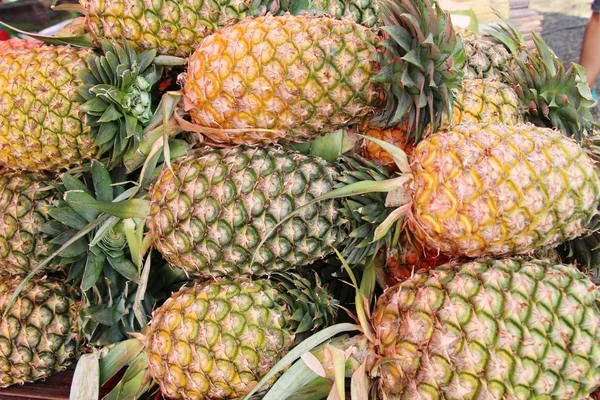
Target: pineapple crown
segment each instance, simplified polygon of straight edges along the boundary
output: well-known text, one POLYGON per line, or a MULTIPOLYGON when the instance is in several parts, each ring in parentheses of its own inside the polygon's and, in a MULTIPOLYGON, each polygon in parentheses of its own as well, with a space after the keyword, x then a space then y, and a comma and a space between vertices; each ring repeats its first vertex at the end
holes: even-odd
POLYGON ((311 278, 305 277, 299 274, 293 273, 273 273, 269 278, 268 282, 274 286, 280 294, 282 299, 292 312, 291 318, 295 326, 296 342, 298 343, 306 336, 317 329, 331 325, 337 314, 338 303, 327 290, 322 286, 319 278, 316 274, 311 278))
POLYGON ((84 121, 90 128, 90 133, 99 149, 99 155, 108 153, 109 157, 107 164, 109 167, 118 166, 126 152, 137 147, 141 139, 143 127, 149 123, 153 115, 151 91, 162 75, 162 68, 153 64, 157 50, 148 50, 138 55, 125 40, 124 47, 108 41, 102 41, 102 54, 93 54, 88 57, 87 64, 88 68, 81 71, 79 75, 84 85, 77 87, 82 104, 80 108, 85 117, 84 121))
POLYGON ((504 79, 513 87, 525 109, 527 119, 535 125, 543 127, 558 128, 565 136, 574 137, 579 143, 586 136, 593 131, 594 124, 590 109, 594 101, 590 92, 583 67, 574 63, 568 70, 541 37, 533 32, 533 41, 535 49, 528 48, 523 37, 515 27, 506 19, 499 15, 504 23, 492 29, 488 32, 512 52, 514 60, 513 67, 504 71, 504 79))
MULTIPOLYGON (((375 256, 383 243, 389 244, 392 238, 392 234, 384 236, 383 240, 374 240, 376 228, 387 218, 393 209, 386 207, 386 194, 377 192, 368 192, 343 198, 341 211, 349 222, 350 230, 341 246, 342 250, 341 254, 345 257, 350 264, 362 263, 369 258, 375 256)), ((340 172, 334 189, 341 189, 355 183, 362 182, 370 182, 375 183, 389 179, 390 175, 384 168, 359 156, 342 155, 338 164, 340 172)))
POLYGON ((381 30, 386 40, 380 41, 381 61, 381 72, 373 79, 383 85, 387 93, 385 112, 374 119, 386 126, 395 126, 407 119, 410 137, 416 143, 422 138, 425 129, 430 123, 433 130, 443 125, 445 118, 451 119, 453 104, 453 90, 460 88, 462 79, 462 66, 466 60, 462 42, 453 29, 449 16, 436 2, 429 0, 402 0, 398 1, 384 0, 380 2, 382 25, 381 30))
POLYGON ((94 161, 90 167, 90 171, 84 171, 79 179, 70 174, 63 174, 62 183, 55 186, 64 197, 47 211, 51 218, 41 229, 51 237, 50 243, 59 248, 54 255, 61 263, 70 265, 67 280, 79 286, 83 296, 83 303, 79 315, 81 334, 94 345, 117 342, 126 338, 129 332, 139 331, 147 324, 149 316, 155 304, 169 297, 172 284, 183 279, 183 272, 172 269, 159 259, 153 261, 160 264, 150 275, 151 265, 150 256, 142 266, 143 242, 143 223, 137 224, 135 220, 111 217, 88 205, 98 202, 109 203, 127 197, 131 191, 126 189, 124 182, 126 178, 123 168, 114 169, 111 174, 100 162, 94 161))

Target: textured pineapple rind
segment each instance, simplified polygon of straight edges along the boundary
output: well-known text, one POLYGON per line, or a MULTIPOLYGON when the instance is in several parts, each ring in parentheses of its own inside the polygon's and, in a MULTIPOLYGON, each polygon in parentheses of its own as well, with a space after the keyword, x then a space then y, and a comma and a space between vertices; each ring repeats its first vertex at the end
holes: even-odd
POLYGON ((210 400, 237 398, 247 393, 294 344, 295 336, 294 331, 296 323, 292 321, 293 310, 281 299, 282 295, 268 280, 252 281, 247 278, 242 278, 235 281, 225 280, 202 283, 190 288, 185 288, 176 293, 154 312, 146 342, 149 370, 152 377, 160 386, 162 392, 170 398, 210 400))
MULTIPOLYGON (((42 278, 34 278, 27 283, 14 303, 9 309, 6 316, 0 319, 0 387, 30 382, 48 377, 55 373, 65 369, 74 359, 78 350, 76 315, 76 308, 72 290, 59 280, 42 278)), ((6 305, 21 282, 20 278, 2 276, 0 280, 0 313, 6 312, 6 305)))
POLYGON ((387 399, 437 398, 442 399, 472 398, 483 399, 513 398, 534 399, 542 398, 563 399, 585 398, 600 385, 600 311, 598 307, 599 292, 592 282, 574 267, 539 260, 506 259, 450 264, 418 274, 412 278, 387 290, 378 301, 373 320, 379 342, 377 352, 388 361, 381 366, 381 388, 387 399))
POLYGON ((519 99, 516 93, 507 85, 499 81, 491 79, 465 79, 460 93, 455 100, 455 103, 452 121, 450 125, 457 125, 463 123, 469 123, 506 124, 513 125, 523 121, 520 111, 519 99))
MULTIPOLYGON (((26 275, 42 260, 50 254, 49 238, 41 230, 48 217, 48 210, 51 206, 56 192, 50 187, 46 176, 42 174, 29 174, 22 172, 2 172, 0 176, 0 270, 3 275, 26 275)), ((57 264, 50 264, 46 270, 58 268, 57 264)))
POLYGON ((193 275, 205 277, 251 275, 258 276, 307 264, 331 253, 331 248, 342 242, 345 222, 336 200, 328 200, 312 205, 281 225, 260 249, 255 263, 251 267, 250 262, 258 245, 265 235, 273 230, 276 224, 292 212, 315 198, 332 190, 338 174, 332 165, 319 158, 285 151, 274 147, 256 148, 239 147, 232 149, 205 149, 190 155, 173 164, 172 169, 164 169, 157 181, 150 190, 151 208, 148 226, 156 248, 169 262, 193 275))
POLYGON ((581 235, 597 212, 600 201, 600 180, 592 160, 576 142, 556 131, 527 124, 513 125, 482 125, 464 124, 439 132, 423 140, 413 152, 414 198, 411 226, 417 237, 429 247, 449 254, 473 257, 529 253, 537 249, 549 248, 581 235))
POLYGON ((295 16, 287 14, 283 16, 269 16, 246 19, 239 23, 226 27, 204 39, 189 59, 189 66, 184 91, 185 103, 194 123, 201 126, 222 129, 202 132, 214 141, 241 144, 306 141, 314 137, 361 121, 380 105, 383 95, 382 86, 373 82, 372 78, 379 70, 377 46, 378 39, 375 32, 352 21, 306 15, 295 16))
POLYGON ((185 57, 189 55, 203 38, 224 27, 237 22, 249 16, 265 15, 267 12, 278 13, 282 5, 279 1, 241 2, 215 2, 203 0, 194 2, 170 0, 150 3, 139 0, 118 0, 114 1, 96 0, 80 0, 85 9, 87 28, 98 43, 103 39, 128 40, 133 46, 144 50, 157 49, 158 54, 185 57))
POLYGON ((504 74, 516 65, 507 49, 502 44, 497 44, 486 38, 474 32, 464 29, 456 29, 463 42, 466 56, 465 71, 465 79, 482 78, 504 79, 504 74))
POLYGON ((82 83, 77 74, 86 67, 85 58, 91 54, 90 50, 64 46, 44 46, 0 47, 0 165, 13 169, 35 171, 45 170, 56 171, 78 165, 94 156, 96 152, 94 141, 89 134, 89 129, 82 124, 78 102, 79 96, 76 88, 82 83))

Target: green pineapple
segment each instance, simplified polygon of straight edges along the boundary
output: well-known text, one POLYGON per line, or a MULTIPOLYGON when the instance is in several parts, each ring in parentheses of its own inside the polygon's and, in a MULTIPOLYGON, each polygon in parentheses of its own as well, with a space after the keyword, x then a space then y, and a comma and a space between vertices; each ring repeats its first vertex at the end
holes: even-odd
POLYGON ((260 275, 286 270, 310 263, 331 253, 333 246, 340 246, 344 241, 355 254, 351 260, 361 260, 375 251, 369 241, 374 228, 364 225, 363 216, 366 220, 381 221, 387 216, 383 196, 375 194, 369 198, 356 197, 347 203, 334 200, 327 200, 311 206, 283 224, 260 250, 260 254, 251 266, 251 259, 259 243, 283 219, 302 206, 340 185, 360 179, 386 179, 388 174, 371 164, 363 164, 357 159, 346 158, 348 173, 319 158, 270 147, 260 148, 239 147, 232 149, 204 149, 179 160, 169 169, 164 169, 149 193, 151 200, 148 227, 154 245, 169 262, 193 274, 207 278, 216 276, 260 275), (354 209, 361 203, 370 204, 365 210, 367 217, 354 209), (353 238, 347 235, 355 229, 360 229, 353 238))
POLYGON ((46 378, 66 368, 78 354, 77 307, 73 289, 60 280, 51 278, 34 278, 27 283, 12 306, 7 309, 7 305, 15 290, 21 282, 19 278, 3 276, 0 279, 0 311, 3 316, 0 320, 0 388, 46 378))
POLYGON ((400 284, 388 289, 378 301, 372 320, 377 339, 373 350, 387 361, 381 364, 379 386, 384 399, 437 398, 441 399, 508 398, 531 399, 586 399, 600 384, 600 311, 598 307, 598 290, 589 279, 573 267, 545 261, 516 259, 482 260, 459 264, 449 264, 417 275, 400 284))
MULTIPOLYGON (((12 172, 4 171, 0 175, 0 269, 3 275, 26 275, 54 250, 54 246, 50 244, 50 238, 44 231, 44 226, 49 218, 48 212, 57 196, 57 192, 46 175, 38 173, 12 172)), ((45 270, 54 270, 60 267, 60 263, 50 263, 45 270)))

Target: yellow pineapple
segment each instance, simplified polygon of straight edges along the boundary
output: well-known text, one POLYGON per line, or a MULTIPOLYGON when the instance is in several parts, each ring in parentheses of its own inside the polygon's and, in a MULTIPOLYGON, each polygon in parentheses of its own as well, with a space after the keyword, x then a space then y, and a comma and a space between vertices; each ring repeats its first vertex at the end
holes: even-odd
POLYGON ((407 32, 411 38, 406 49, 396 42, 397 37, 382 35, 353 21, 307 15, 290 15, 249 18, 220 30, 202 40, 190 58, 183 93, 185 107, 200 132, 214 141, 236 144, 306 141, 319 135, 370 119, 384 126, 393 126, 407 117, 412 121, 411 128, 420 131, 428 121, 440 126, 452 103, 452 89, 459 85, 460 71, 455 66, 463 53, 447 15, 436 3, 425 1, 415 7, 410 0, 403 0, 382 12, 383 21, 407 32), (409 53, 418 55, 423 65, 436 65, 435 74, 427 72, 402 58, 409 53), (415 82, 402 79, 404 75, 411 75, 415 82), (430 103, 418 99, 431 99, 430 103))
MULTIPOLYGON (((462 124, 431 134, 414 148, 410 161, 401 150, 383 142, 377 142, 393 154, 402 172, 398 177, 381 186, 381 190, 389 191, 386 204, 397 208, 377 230, 376 237, 383 237, 396 222, 407 216, 409 229, 426 248, 455 256, 475 257, 530 253, 536 250, 550 248, 583 234, 590 225, 600 203, 600 181, 593 160, 579 144, 557 131, 528 124, 507 125, 462 124)), ((345 187, 344 191, 353 192, 353 187, 345 187)))
POLYGON ((40 42, 15 39, 0 45, 0 165, 14 169, 35 171, 44 170, 58 170, 75 166, 95 156, 97 149, 87 127, 83 123, 81 119, 77 87, 83 83, 77 74, 86 68, 85 58, 92 54, 89 50, 65 46, 47 46, 40 42))

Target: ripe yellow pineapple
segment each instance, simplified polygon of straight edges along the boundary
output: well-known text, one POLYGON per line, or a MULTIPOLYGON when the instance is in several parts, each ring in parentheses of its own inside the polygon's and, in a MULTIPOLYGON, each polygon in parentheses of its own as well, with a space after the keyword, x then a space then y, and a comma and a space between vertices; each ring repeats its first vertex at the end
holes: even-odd
MULTIPOLYGON (((537 249, 551 247, 582 234, 595 214, 600 201, 600 182, 593 161, 574 140, 564 137, 560 132, 527 124, 511 125, 468 125, 456 126, 430 136, 414 148, 410 174, 413 180, 410 191, 412 197, 409 224, 415 235, 426 247, 453 255, 462 255, 470 257, 529 253, 537 249)), ((388 201, 394 202, 398 193, 392 193, 388 201)))
POLYGON ((384 22, 406 32, 412 39, 404 49, 397 36, 381 35, 353 21, 306 15, 269 16, 246 19, 239 23, 226 27, 202 40, 190 58, 183 94, 186 109, 202 134, 217 142, 240 144, 301 141, 369 119, 390 127, 409 117, 413 129, 421 131, 425 122, 431 122, 439 126, 452 103, 452 90, 459 82, 458 60, 463 54, 447 15, 437 4, 425 1, 416 6, 408 0, 403 0, 381 12, 384 22), (425 65, 435 65, 435 73, 426 73, 416 66, 419 62, 425 65), (418 54, 419 60, 411 63, 402 58, 409 53, 418 54), (412 76, 414 81, 403 79, 404 74, 412 76))
POLYGON ((223 27, 237 22, 249 16, 256 16, 278 12, 282 2, 263 0, 256 2, 214 2, 204 1, 194 2, 172 1, 148 3, 141 0, 81 0, 81 12, 85 14, 87 29, 98 42, 104 39, 127 40, 138 49, 157 49, 159 54, 181 56, 187 56, 203 38, 223 27))
POLYGON ((23 40, 16 39, 0 46, 0 165, 15 169, 32 171, 47 170, 55 171, 78 165, 96 155, 96 147, 87 127, 82 123, 79 109, 77 86, 83 84, 77 74, 85 68, 85 58, 92 53, 88 50, 64 46, 50 46, 23 40))

